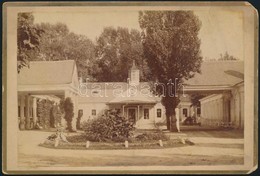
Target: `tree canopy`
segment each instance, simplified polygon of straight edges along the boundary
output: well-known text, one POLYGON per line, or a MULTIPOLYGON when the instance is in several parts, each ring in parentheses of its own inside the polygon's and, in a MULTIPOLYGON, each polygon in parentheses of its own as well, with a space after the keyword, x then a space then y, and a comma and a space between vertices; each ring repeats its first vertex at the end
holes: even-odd
POLYGON ((39 46, 40 42, 40 38, 43 32, 43 30, 35 26, 34 22, 34 18, 32 14, 33 13, 18 13, 17 35, 17 47, 18 51, 17 52, 17 68, 18 74, 22 68, 29 65, 29 61, 33 59, 39 46))
POLYGON ((202 61, 200 46, 200 39, 197 37, 201 26, 201 23, 196 15, 191 11, 141 11, 139 14, 139 23, 142 30, 142 40, 145 59, 146 60, 151 71, 153 80, 159 82, 165 86, 155 86, 155 93, 163 95, 162 102, 166 109, 167 125, 167 129, 173 128, 176 121, 175 116, 175 108, 179 102, 177 95, 171 96, 172 86, 168 86, 171 81, 178 84, 174 85, 174 89, 180 90, 182 81, 192 78, 196 72, 200 73, 200 68, 202 61), (175 82, 176 78, 178 82, 175 82))
POLYGON ((143 58, 143 52, 140 32, 136 30, 130 30, 130 31, 126 28, 118 27, 117 29, 112 27, 105 27, 103 31, 97 40, 96 49, 96 59, 95 63, 97 67, 92 74, 98 81, 109 81, 107 82, 116 81, 126 81, 128 77, 128 71, 132 65, 134 59, 140 68, 141 74, 141 80, 146 80, 149 70, 147 64, 143 58))
POLYGON ((72 59, 76 61, 79 76, 85 78, 89 75, 89 71, 91 68, 91 63, 94 58, 94 49, 95 47, 92 41, 85 36, 76 34, 69 31, 68 27, 64 24, 60 23, 52 24, 46 23, 42 23, 37 25, 37 26, 45 31, 40 40, 40 46, 39 44, 40 51, 40 55, 37 60, 65 60, 72 59))

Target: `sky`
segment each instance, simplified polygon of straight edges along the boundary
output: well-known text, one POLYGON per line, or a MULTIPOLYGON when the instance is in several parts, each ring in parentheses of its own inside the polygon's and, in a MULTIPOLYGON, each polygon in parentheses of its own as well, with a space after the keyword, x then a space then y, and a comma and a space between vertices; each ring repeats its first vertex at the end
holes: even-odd
MULTIPOLYGON (((216 59, 220 57, 220 54, 227 52, 231 55, 241 60, 244 60, 243 55, 243 15, 240 11, 222 10, 215 10, 210 9, 206 10, 195 10, 194 12, 199 18, 202 23, 201 29, 199 35, 200 40, 201 38, 201 47, 202 55, 204 59, 216 59)), ((108 26, 119 27, 126 27, 130 29, 136 29, 141 31, 138 21, 138 10, 116 11, 112 11, 98 10, 96 11, 74 12, 34 12, 35 23, 47 22, 54 24, 58 22, 65 23, 68 27, 70 31, 77 34, 81 34, 85 35, 92 40, 95 41, 96 39, 101 33, 104 27, 108 26)))

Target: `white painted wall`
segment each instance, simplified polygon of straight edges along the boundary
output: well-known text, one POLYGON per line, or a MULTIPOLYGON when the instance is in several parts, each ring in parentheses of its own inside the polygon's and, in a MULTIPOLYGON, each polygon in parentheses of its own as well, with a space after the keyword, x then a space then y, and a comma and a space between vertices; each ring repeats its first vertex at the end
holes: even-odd
POLYGON ((202 124, 206 125, 210 125, 211 123, 215 123, 223 121, 223 95, 221 94, 214 94, 203 98, 200 100, 201 104, 201 120, 202 124))
POLYGON ((104 103, 80 103, 78 106, 79 111, 81 108, 83 111, 83 115, 81 121, 81 122, 85 121, 89 119, 92 119, 104 113, 104 110, 108 109, 108 106, 104 103), (93 116, 92 114, 92 110, 96 110, 96 116, 93 116))

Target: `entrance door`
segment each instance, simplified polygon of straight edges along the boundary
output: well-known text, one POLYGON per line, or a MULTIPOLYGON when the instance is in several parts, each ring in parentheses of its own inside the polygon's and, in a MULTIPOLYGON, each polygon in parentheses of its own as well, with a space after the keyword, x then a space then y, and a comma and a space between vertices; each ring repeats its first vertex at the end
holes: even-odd
POLYGON ((128 111, 128 117, 129 121, 135 123, 136 122, 137 110, 134 108, 129 108, 128 111))

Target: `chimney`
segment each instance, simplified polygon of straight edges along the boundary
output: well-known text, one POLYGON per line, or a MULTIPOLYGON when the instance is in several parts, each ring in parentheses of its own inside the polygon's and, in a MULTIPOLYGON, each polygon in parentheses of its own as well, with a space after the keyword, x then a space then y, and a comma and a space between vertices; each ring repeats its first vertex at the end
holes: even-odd
POLYGON ((137 67, 135 63, 135 60, 133 60, 133 64, 130 70, 129 71, 129 77, 130 79, 129 84, 132 84, 139 85, 140 79, 140 71, 137 67))

